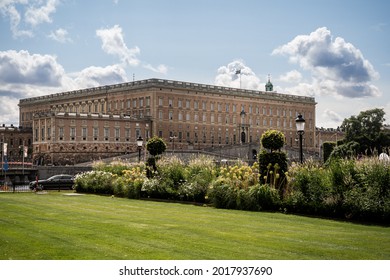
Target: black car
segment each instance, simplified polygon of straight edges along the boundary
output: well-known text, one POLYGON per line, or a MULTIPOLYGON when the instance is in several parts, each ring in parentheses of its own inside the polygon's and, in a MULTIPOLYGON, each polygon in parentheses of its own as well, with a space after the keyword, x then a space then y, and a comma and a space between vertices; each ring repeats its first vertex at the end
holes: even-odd
POLYGON ((29 184, 31 190, 36 189, 40 190, 57 189, 57 190, 62 189, 72 189, 74 182, 74 176, 70 175, 62 174, 58 174, 60 175, 55 175, 49 178, 44 180, 32 181, 29 184))

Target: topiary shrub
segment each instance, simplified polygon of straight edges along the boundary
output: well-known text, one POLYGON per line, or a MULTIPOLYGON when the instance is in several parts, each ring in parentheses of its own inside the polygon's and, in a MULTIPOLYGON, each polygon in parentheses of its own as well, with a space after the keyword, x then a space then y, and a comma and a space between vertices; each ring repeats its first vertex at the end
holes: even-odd
POLYGON ((275 130, 268 130, 262 135, 261 139, 261 143, 263 148, 259 154, 259 170, 260 176, 259 180, 261 184, 268 184, 272 187, 278 189, 281 195, 283 194, 283 190, 286 183, 286 175, 285 175, 288 170, 287 154, 283 152, 280 152, 280 150, 283 146, 285 142, 285 137, 283 133, 279 131, 275 130), (278 153, 274 151, 279 150, 278 153), (271 150, 268 152, 266 149, 271 150))
POLYGON ((285 142, 285 136, 281 131, 275 130, 268 130, 262 134, 261 139, 261 143, 263 147, 263 148, 268 149, 272 152, 277 150, 281 151, 279 150, 284 146, 285 142))
POLYGON ((149 153, 154 157, 155 157, 164 153, 167 147, 165 142, 163 139, 156 136, 153 136, 153 137, 149 139, 146 145, 146 148, 149 153))

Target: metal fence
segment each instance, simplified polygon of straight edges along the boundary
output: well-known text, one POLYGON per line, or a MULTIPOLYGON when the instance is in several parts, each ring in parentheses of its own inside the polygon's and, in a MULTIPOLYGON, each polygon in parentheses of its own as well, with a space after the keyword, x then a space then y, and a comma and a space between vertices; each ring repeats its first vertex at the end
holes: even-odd
POLYGON ((0 193, 4 192, 13 193, 30 192, 32 192, 32 190, 30 190, 29 185, 15 185, 11 186, 5 185, 1 185, 0 188, 0 193))

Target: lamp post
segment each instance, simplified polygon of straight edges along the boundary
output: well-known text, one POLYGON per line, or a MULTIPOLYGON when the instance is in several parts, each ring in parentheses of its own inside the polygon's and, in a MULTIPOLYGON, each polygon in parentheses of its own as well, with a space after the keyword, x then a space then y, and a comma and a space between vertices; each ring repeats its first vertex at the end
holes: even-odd
POLYGON ((141 135, 137 138, 136 142, 137 141, 138 152, 139 152, 138 158, 138 162, 142 161, 141 160, 141 152, 143 144, 143 139, 141 135))
POLYGON ((297 133, 299 136, 300 154, 300 162, 302 165, 303 161, 303 149, 302 145, 303 139, 302 139, 303 137, 305 125, 305 120, 300 113, 299 114, 295 120, 296 123, 297 133))

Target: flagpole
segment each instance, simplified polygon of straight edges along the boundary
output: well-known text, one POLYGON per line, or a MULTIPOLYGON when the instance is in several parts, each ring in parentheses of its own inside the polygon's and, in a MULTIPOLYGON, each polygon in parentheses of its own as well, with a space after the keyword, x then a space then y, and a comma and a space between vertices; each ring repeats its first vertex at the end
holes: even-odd
POLYGON ((238 75, 239 73, 240 81, 240 90, 241 88, 241 69, 237 70, 236 70, 235 74, 238 75))

